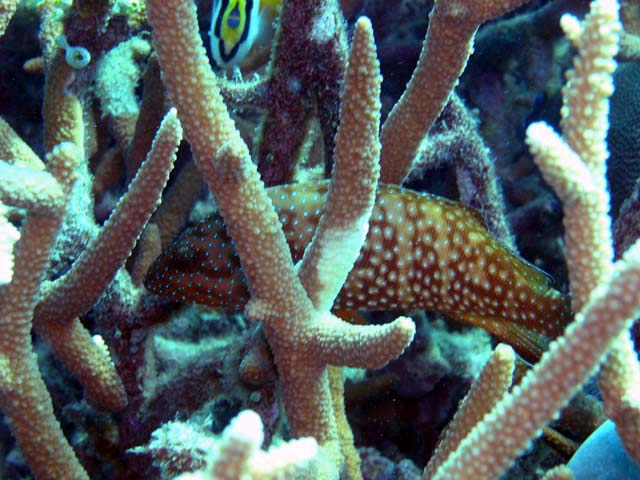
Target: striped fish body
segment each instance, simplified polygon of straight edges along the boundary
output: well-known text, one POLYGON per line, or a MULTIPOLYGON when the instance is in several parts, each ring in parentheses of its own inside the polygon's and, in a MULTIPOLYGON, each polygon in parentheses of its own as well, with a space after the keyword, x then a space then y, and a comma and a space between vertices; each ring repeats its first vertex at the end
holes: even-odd
POLYGON ((275 16, 277 10, 283 0, 213 0, 210 34, 210 44, 212 57, 219 68, 228 68, 241 62, 246 56, 257 39, 275 16))

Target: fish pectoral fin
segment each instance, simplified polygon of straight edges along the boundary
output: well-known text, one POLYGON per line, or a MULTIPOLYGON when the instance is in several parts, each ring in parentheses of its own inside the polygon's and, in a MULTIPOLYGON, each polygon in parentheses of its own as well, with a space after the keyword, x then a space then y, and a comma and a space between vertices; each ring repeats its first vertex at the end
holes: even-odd
POLYGON ((468 314, 455 317, 468 324, 482 328, 498 339, 512 346, 517 353, 525 360, 529 362, 534 363, 538 361, 544 351, 546 351, 550 342, 549 338, 537 331, 520 324, 490 317, 483 317, 478 315, 468 314))

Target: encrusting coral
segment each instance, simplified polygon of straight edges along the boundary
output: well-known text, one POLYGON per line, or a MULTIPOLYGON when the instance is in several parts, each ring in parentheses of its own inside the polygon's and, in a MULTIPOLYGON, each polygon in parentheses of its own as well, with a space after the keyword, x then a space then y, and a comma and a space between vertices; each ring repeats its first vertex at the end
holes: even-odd
MULTIPOLYGON (((0 404, 31 473, 36 479, 153 478, 183 474, 182 478, 368 478, 367 454, 358 452, 345 407, 345 367, 379 369, 409 349, 417 327, 408 316, 364 325, 351 310, 425 308, 482 326, 534 362, 548 344, 548 351, 509 392, 516 357, 510 346, 498 344, 422 474, 424 478, 498 478, 602 362, 598 379, 606 414, 616 422, 620 438, 632 459, 640 460, 640 400, 637 395, 640 371, 627 328, 640 311, 640 243, 626 234, 627 252, 614 264, 605 175, 607 112, 620 29, 616 0, 594 0, 584 22, 564 16, 562 24, 578 53, 563 94, 562 138, 543 122, 527 129, 527 142, 535 160, 563 203, 572 317, 565 295, 551 287, 545 274, 520 259, 508 228, 492 161, 469 110, 453 90, 470 54, 479 25, 524 4, 522 0, 487 1, 439 0, 434 6, 418 64, 401 98, 381 126, 381 78, 371 22, 364 16, 353 22, 353 36, 348 49, 346 24, 337 0, 284 0, 269 64, 259 78, 229 80, 213 72, 201 38, 197 7, 192 0, 147 0, 144 5, 116 0, 63 2, 46 0, 39 5, 41 54, 24 68, 44 75, 42 148, 28 147, 10 124, 0 119, 0 404), (401 188, 414 164, 442 164, 449 148, 455 158, 459 198, 479 209, 401 188), (244 312, 226 317, 193 307, 158 329, 177 308, 139 286, 152 260, 201 206, 213 203, 218 214, 179 236, 150 268, 146 283, 152 291, 181 302, 193 301, 244 312), (78 403, 78 393, 65 392, 36 364, 36 354, 56 356, 82 385, 87 403, 78 403), (225 423, 248 406, 216 437, 204 431, 207 395, 217 395, 225 423), (210 344, 191 330, 195 321, 230 337, 233 329, 247 331, 245 319, 261 324, 247 337, 210 344), (332 178, 269 188, 264 186, 305 177, 307 161, 332 178), (198 412, 202 425, 170 419, 198 412), (66 437, 55 415, 79 429, 66 437), (213 198, 197 205, 204 180, 213 198), (245 113, 244 105, 261 111, 259 121, 245 113), (181 330, 175 339, 162 338, 161 330, 181 330), (264 446, 283 433, 293 440, 264 446), (247 138, 254 123, 260 124, 254 139, 247 138)), ((376 383, 374 378, 363 390, 394 388, 402 358, 376 383)), ((8 29, 18 2, 0 2, 0 35, 8 29)))

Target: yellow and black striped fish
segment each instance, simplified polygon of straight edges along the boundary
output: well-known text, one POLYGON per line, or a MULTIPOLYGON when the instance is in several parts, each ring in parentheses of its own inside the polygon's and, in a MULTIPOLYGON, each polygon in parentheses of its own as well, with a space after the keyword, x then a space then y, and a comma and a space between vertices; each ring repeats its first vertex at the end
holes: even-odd
POLYGON ((217 66, 223 68, 227 68, 237 64, 246 56, 255 42, 264 30, 269 26, 283 0, 213 0, 210 36, 210 43, 212 56, 217 66))

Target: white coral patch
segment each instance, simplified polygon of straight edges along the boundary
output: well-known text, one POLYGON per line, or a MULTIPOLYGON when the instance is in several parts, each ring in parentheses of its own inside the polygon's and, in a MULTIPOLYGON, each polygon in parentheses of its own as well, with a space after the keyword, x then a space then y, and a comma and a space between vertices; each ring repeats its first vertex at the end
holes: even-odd
POLYGON ((15 244, 20 237, 19 231, 9 222, 5 216, 6 207, 0 204, 0 286, 10 282, 13 276, 14 256, 13 250, 15 244))

